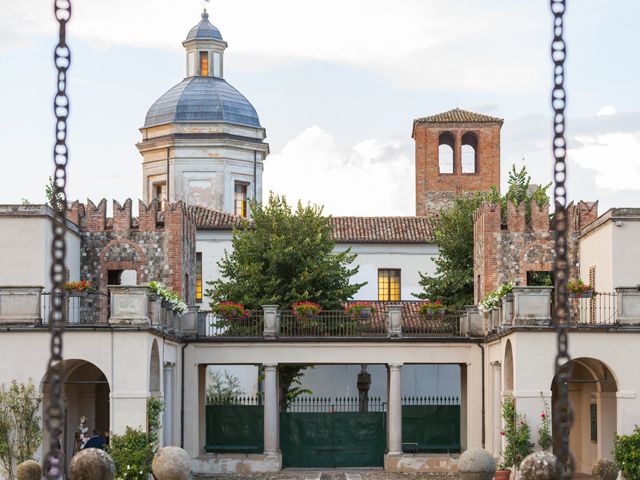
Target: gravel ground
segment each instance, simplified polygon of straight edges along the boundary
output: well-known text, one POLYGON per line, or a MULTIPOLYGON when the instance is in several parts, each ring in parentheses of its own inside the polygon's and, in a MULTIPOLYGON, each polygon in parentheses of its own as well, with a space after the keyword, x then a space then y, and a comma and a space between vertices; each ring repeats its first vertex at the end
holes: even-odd
POLYGON ((446 479, 457 480, 458 476, 454 474, 414 473, 392 473, 379 470, 348 470, 344 471, 338 470, 314 470, 304 471, 294 470, 288 471, 274 473, 250 474, 242 475, 234 474, 230 474, 207 476, 200 476, 194 477, 200 480, 238 480, 242 479, 253 480, 306 480, 317 479, 320 475, 320 480, 444 480, 446 479))

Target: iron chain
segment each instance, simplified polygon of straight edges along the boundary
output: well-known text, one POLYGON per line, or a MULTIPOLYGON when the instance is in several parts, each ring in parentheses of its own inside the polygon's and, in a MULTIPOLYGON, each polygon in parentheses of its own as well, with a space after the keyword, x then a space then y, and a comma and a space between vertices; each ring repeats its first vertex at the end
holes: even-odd
POLYGON ((64 419, 64 409, 62 396, 63 374, 62 364, 64 319, 64 291, 66 251, 65 232, 66 188, 66 168, 68 161, 67 130, 67 121, 69 114, 69 99, 66 91, 67 85, 67 74, 71 61, 71 53, 66 41, 66 26, 71 16, 71 0, 54 0, 54 13, 59 26, 59 39, 54 51, 54 60, 57 73, 57 88, 54 100, 54 113, 56 120, 55 144, 53 152, 54 168, 54 187, 50 205, 53 209, 52 238, 51 250, 52 262, 50 272, 51 286, 51 306, 48 321, 51 334, 50 353, 46 378, 49 386, 49 400, 45 410, 45 422, 49 437, 49 450, 44 462, 44 472, 47 479, 53 480, 61 478, 62 462, 62 455, 59 437, 63 431, 64 419))
POLYGON ((554 322, 557 333, 557 353, 555 361, 557 402, 554 403, 553 419, 560 437, 559 448, 556 454, 563 467, 563 477, 571 479, 574 473, 574 460, 569 448, 569 437, 573 414, 568 396, 568 383, 571 367, 568 346, 569 313, 568 286, 569 269, 568 252, 568 231, 569 223, 567 207, 566 173, 566 154, 565 121, 566 93, 564 85, 565 75, 566 45, 564 37, 564 16, 566 9, 566 0, 549 0, 553 17, 553 40, 551 46, 551 54, 554 67, 554 81, 552 93, 553 123, 554 132, 553 143, 554 169, 554 193, 555 211, 553 224, 555 235, 555 249, 554 272, 555 283, 554 322))

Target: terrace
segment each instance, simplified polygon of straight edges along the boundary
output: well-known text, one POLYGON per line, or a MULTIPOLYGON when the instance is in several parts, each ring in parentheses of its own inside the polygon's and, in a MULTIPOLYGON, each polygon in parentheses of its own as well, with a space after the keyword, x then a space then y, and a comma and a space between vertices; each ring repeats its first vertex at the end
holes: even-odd
MULTIPOLYGON (((110 286, 108 292, 84 292, 80 294, 64 294, 61 299, 63 306, 63 320, 68 328, 86 328, 143 327, 190 340, 221 342, 245 339, 254 341, 277 340, 287 341, 296 340, 378 340, 434 338, 451 340, 491 335, 517 328, 550 328, 553 296, 552 287, 516 287, 511 295, 504 297, 498 307, 481 313, 474 305, 459 312, 434 311, 427 315, 419 314, 419 302, 403 302, 397 303, 371 302, 372 310, 366 314, 351 315, 344 310, 323 311, 316 315, 300 315, 288 310, 281 310, 276 306, 264 306, 241 317, 222 317, 208 311, 200 311, 199 306, 190 306, 184 315, 177 315, 158 298, 150 294, 146 286, 110 286)), ((571 328, 583 330, 637 330, 640 326, 640 289, 634 288, 618 288, 613 293, 600 293, 594 298, 570 298, 571 328)), ((0 287, 0 327, 13 328, 19 327, 46 328, 53 298, 49 292, 43 292, 41 287, 0 287)))

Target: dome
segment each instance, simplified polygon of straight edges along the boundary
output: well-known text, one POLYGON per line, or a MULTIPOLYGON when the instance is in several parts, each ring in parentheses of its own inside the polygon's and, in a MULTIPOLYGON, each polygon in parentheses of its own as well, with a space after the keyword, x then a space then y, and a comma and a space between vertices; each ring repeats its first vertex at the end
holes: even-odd
POLYGON ((213 25, 208 20, 209 15, 205 10, 202 14, 202 20, 195 26, 190 30, 185 41, 185 42, 193 40, 212 40, 223 41, 220 31, 213 25))
POLYGON ((146 116, 144 128, 174 122, 222 122, 253 127, 261 127, 256 110, 246 98, 237 90, 221 78, 209 76, 196 76, 187 78, 162 95, 151 107, 146 116))

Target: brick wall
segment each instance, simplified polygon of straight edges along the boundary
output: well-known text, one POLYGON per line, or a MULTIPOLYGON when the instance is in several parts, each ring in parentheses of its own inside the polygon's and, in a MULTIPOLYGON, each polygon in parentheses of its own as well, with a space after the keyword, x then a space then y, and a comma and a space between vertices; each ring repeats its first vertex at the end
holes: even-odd
MULTIPOLYGON (((506 223, 503 223, 501 206, 484 202, 475 213, 474 224, 474 269, 475 303, 479 302, 488 293, 509 281, 523 285, 527 285, 527 271, 552 271, 555 254, 553 237, 550 228, 549 204, 545 204, 541 208, 532 203, 530 220, 525 218, 525 205, 516 206, 508 203, 506 215, 506 223)), ((580 202, 569 205, 569 250, 570 278, 578 278, 578 240, 580 229, 597 218, 597 203, 580 202)))
POLYGON ((416 215, 421 216, 434 214, 451 205, 456 196, 464 193, 490 190, 493 185, 500 189, 500 135, 501 123, 488 123, 484 124, 474 123, 427 124, 415 123, 414 128, 416 175, 416 215), (439 164, 439 136, 444 133, 452 134, 454 140, 453 151, 453 174, 440 173, 439 164), (473 134, 477 140, 475 173, 462 173, 462 136, 468 133, 473 134))
POLYGON ((190 304, 195 303, 195 227, 182 201, 168 206, 165 211, 158 211, 157 203, 153 202, 149 206, 139 201, 139 217, 132 217, 132 203, 129 198, 123 204, 113 201, 113 218, 106 218, 106 200, 102 199, 97 205, 90 201, 85 205, 75 202, 67 209, 67 217, 79 226, 82 234, 81 247, 81 279, 88 280, 103 293, 107 294, 108 270, 136 270, 138 284, 143 284, 153 280, 162 282, 178 293, 190 304))

